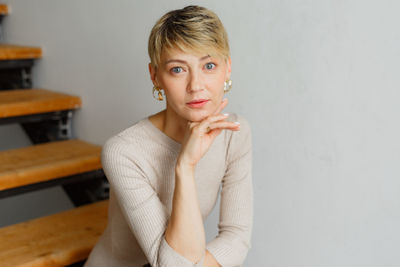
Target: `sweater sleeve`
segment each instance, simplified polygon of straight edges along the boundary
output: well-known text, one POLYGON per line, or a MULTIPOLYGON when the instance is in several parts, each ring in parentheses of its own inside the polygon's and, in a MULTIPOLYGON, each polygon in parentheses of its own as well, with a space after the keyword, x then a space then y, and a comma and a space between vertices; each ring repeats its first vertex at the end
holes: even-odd
POLYGON ((169 245, 165 239, 165 232, 169 218, 165 205, 161 202, 155 190, 154 190, 140 165, 130 151, 132 151, 122 138, 115 136, 105 143, 102 150, 101 158, 103 169, 115 194, 124 216, 132 232, 136 238, 145 255, 152 267, 184 267, 203 266, 205 252, 199 263, 194 263, 177 252, 169 245))
POLYGON ((220 203, 220 210, 218 228, 218 236, 206 244, 206 249, 213 255, 220 265, 224 267, 233 266, 241 266, 246 258, 248 251, 251 247, 251 236, 253 220, 253 197, 252 174, 252 150, 251 131, 248 123, 243 117, 238 116, 237 120, 241 123, 241 128, 239 132, 233 132, 229 143, 227 159, 227 169, 222 180, 222 187, 220 203))

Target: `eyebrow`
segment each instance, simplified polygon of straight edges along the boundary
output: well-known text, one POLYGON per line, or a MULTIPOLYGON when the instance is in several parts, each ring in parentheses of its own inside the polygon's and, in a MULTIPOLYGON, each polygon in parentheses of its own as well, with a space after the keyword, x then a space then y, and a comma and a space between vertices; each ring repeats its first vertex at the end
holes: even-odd
MULTIPOLYGON (((172 62, 175 62, 187 64, 187 62, 183 60, 177 59, 169 59, 171 60, 167 60, 165 63, 165 65, 166 65, 172 62)), ((210 55, 207 55, 201 58, 200 57, 200 61, 204 60, 211 57, 210 55)))

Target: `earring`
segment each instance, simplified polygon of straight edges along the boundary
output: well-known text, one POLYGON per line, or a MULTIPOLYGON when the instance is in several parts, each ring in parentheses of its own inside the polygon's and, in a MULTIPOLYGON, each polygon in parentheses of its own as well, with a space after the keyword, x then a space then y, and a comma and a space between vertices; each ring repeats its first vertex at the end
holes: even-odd
POLYGON ((160 101, 163 101, 163 96, 161 90, 163 89, 161 89, 156 86, 154 86, 153 89, 153 98, 154 98, 160 101), (154 93, 156 92, 154 91, 158 91, 158 97, 156 97, 154 93))
POLYGON ((224 93, 226 93, 230 91, 232 87, 232 80, 230 79, 224 82, 224 93))

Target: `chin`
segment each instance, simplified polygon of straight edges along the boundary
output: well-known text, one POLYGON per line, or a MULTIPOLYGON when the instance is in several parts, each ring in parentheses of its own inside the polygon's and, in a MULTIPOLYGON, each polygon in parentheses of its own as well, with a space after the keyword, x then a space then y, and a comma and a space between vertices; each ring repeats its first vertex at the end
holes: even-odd
POLYGON ((208 117, 211 113, 210 111, 206 110, 198 110, 196 111, 192 111, 187 113, 185 117, 188 120, 194 122, 198 122, 203 120, 208 117))

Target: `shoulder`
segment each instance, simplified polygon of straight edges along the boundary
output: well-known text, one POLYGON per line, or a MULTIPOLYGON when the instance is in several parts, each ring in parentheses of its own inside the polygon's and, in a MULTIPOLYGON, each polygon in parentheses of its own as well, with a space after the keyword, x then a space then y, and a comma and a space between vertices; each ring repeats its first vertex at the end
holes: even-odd
POLYGON ((241 155, 248 153, 252 148, 251 128, 249 123, 247 119, 243 116, 235 113, 230 113, 228 120, 240 123, 240 131, 226 131, 227 148, 227 152, 228 160, 232 160, 241 155))
POLYGON ((228 118, 229 121, 233 121, 241 123, 240 124, 240 131, 238 132, 251 132, 251 128, 249 123, 247 119, 243 116, 235 113, 230 113, 229 117, 228 118))
POLYGON ((251 127, 248 121, 244 116, 234 113, 230 113, 230 114, 227 120, 229 121, 238 122, 240 125, 240 130, 238 131, 228 131, 230 134, 230 138, 229 136, 230 141, 235 140, 242 140, 242 141, 246 139, 251 138, 251 127))
POLYGON ((138 150, 145 143, 148 138, 146 138, 145 123, 145 119, 142 119, 125 129, 107 139, 104 144, 102 148, 102 156, 105 154, 116 154, 114 153, 122 154, 127 151, 136 146, 138 150))
POLYGON ((151 140, 146 137, 145 126, 142 120, 127 128, 107 139, 102 148, 101 155, 101 161, 102 167, 109 181, 122 181, 121 178, 128 174, 132 177, 140 177, 144 178, 147 176, 142 166, 147 166, 146 161, 149 153, 147 149, 151 140))

